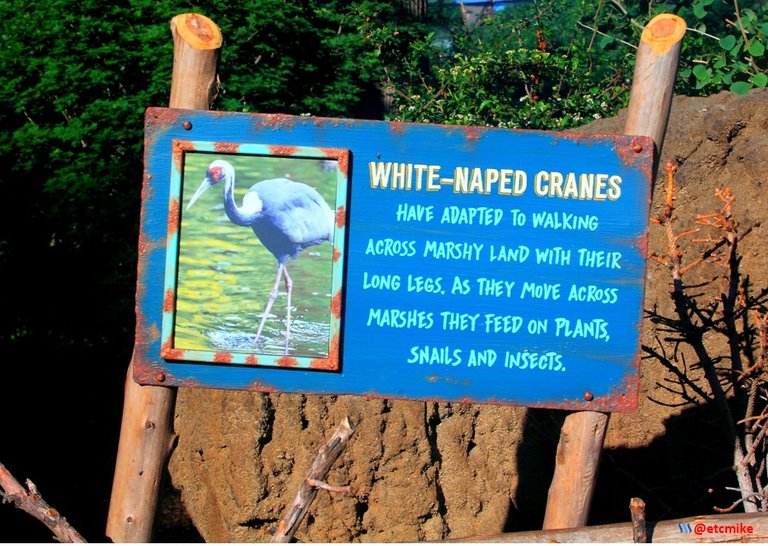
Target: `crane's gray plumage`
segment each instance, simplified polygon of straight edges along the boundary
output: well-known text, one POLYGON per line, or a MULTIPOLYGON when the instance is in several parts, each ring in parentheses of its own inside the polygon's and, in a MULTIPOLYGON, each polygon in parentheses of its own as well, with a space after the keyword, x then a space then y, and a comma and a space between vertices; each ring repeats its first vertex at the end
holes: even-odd
POLYGON ((333 228, 334 214, 321 195, 313 187, 284 178, 264 180, 252 185, 243 198, 242 205, 238 207, 234 199, 235 168, 226 160, 215 160, 208 166, 204 180, 187 205, 187 211, 207 189, 223 181, 224 187, 224 204, 226 213, 232 224, 251 228, 264 246, 274 255, 278 265, 277 278, 266 307, 253 346, 258 345, 266 318, 277 295, 280 281, 284 277, 288 298, 287 323, 285 347, 287 355, 290 323, 292 282, 286 267, 287 258, 295 258, 305 248, 325 242, 333 242, 333 228))

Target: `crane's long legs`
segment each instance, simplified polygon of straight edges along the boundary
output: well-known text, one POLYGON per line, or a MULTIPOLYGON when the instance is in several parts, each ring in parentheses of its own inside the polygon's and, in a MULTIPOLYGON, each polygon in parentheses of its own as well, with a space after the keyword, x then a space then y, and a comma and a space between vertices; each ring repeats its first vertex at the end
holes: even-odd
POLYGON ((279 264, 278 267, 276 280, 272 290, 269 294, 269 298, 262 317, 253 345, 254 347, 258 346, 265 323, 277 296, 280 282, 285 268, 283 264, 279 264))
POLYGON ((285 340, 285 354, 288 355, 288 349, 290 336, 291 324, 291 310, 292 288, 292 280, 288 274, 287 267, 283 264, 283 274, 285 281, 285 285, 287 293, 286 329, 285 340))
POLYGON ((287 310, 285 344, 285 354, 288 354, 289 341, 290 337, 291 315, 292 280, 288 273, 287 268, 284 264, 279 264, 275 283, 272 290, 269 294, 269 298, 262 317, 253 345, 254 347, 258 346, 265 323, 277 296, 281 279, 285 279, 285 286, 287 293, 287 310))

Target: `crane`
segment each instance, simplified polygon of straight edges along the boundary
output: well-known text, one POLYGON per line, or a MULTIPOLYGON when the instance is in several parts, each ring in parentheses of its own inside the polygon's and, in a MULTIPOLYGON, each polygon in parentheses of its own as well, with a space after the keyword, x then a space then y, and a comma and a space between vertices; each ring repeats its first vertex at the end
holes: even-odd
POLYGON ((285 283, 287 297, 285 354, 288 354, 291 322, 291 300, 293 283, 286 266, 289 257, 295 259, 302 250, 308 247, 321 244, 326 241, 333 243, 333 232, 334 214, 322 196, 313 188, 306 184, 285 178, 279 178, 260 181, 251 186, 243 198, 242 206, 238 207, 234 199, 235 169, 228 161, 217 159, 209 164, 203 181, 188 203, 186 210, 190 209, 200 196, 211 187, 223 182, 225 211, 230 221, 237 226, 250 227, 265 248, 271 252, 277 261, 277 275, 253 343, 253 347, 258 347, 266 320, 277 296, 281 278, 285 283))

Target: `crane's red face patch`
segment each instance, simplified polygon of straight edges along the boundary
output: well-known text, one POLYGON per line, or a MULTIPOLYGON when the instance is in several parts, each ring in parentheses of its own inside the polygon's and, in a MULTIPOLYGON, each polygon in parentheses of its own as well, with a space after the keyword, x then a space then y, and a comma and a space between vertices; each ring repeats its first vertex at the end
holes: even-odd
POLYGON ((222 167, 218 166, 214 166, 216 167, 209 168, 207 172, 208 177, 215 183, 220 182, 222 174, 222 167))

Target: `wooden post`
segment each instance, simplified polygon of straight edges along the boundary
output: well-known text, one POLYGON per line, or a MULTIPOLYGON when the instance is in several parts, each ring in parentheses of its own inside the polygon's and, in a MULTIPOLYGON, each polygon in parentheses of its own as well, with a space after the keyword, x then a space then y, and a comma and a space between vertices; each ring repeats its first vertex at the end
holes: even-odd
MULTIPOLYGON (((624 133, 628 135, 651 136, 656 144, 657 162, 661 151, 669 116, 678 61, 686 24, 680 17, 670 14, 662 14, 651 20, 643 31, 637 56, 624 133)), ((584 411, 568 415, 563 425, 557 450, 555 470, 549 491, 543 527, 546 530, 582 527, 586 525, 597 476, 598 466, 609 415, 597 412, 584 411)))
POLYGON ((586 525, 597 476, 599 461, 608 421, 609 414, 585 411, 569 414, 563 424, 557 449, 555 469, 548 495, 543 528, 545 530, 582 527, 586 525))
POLYGON ((174 47, 174 58, 169 107, 180 108, 209 110, 213 87, 216 77, 216 68, 218 53, 222 43, 222 36, 220 30, 209 18, 196 14, 183 14, 172 18, 171 25, 174 47))
POLYGON ((643 30, 637 56, 624 131, 625 135, 650 136, 656 144, 656 159, 660 157, 670 112, 677 68, 682 42, 686 29, 686 23, 682 18, 671 14, 661 14, 652 19, 643 30))
MULTIPOLYGON (((106 534, 114 542, 150 542, 152 533, 162 475, 175 438, 173 430, 173 416, 177 389, 154 386, 140 386, 133 379, 133 358, 129 366, 125 386, 124 405, 115 472, 108 516, 106 534)), ((173 18, 170 25, 174 44, 174 59, 169 106, 177 108, 208 109, 212 89, 216 74, 216 62, 222 39, 220 30, 209 18, 195 14, 182 14, 173 18)))

